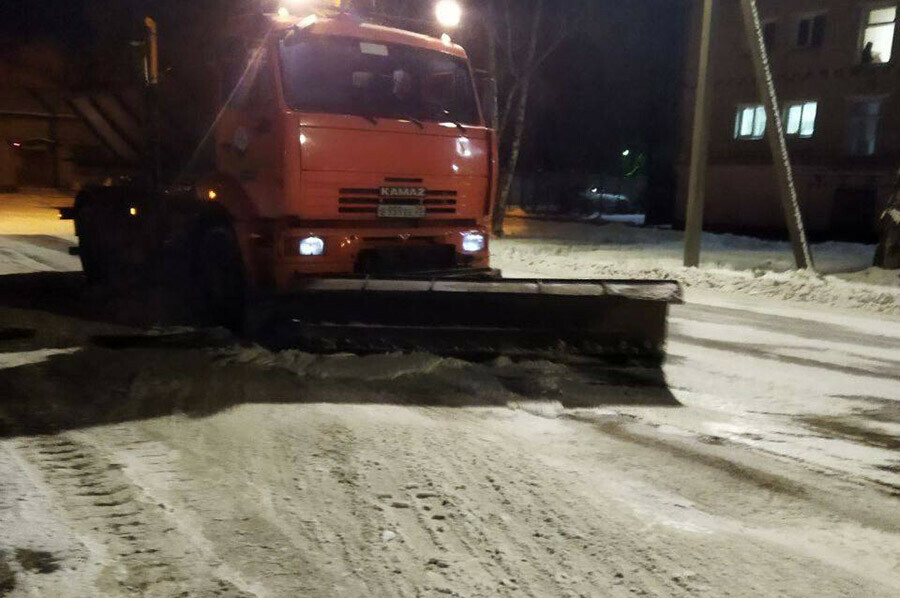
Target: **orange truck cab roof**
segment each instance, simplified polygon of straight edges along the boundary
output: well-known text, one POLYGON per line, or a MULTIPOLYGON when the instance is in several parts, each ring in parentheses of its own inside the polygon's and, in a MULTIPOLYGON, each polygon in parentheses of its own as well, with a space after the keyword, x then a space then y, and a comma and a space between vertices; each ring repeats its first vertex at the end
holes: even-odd
POLYGON ((277 14, 247 15, 235 18, 231 22, 231 29, 236 32, 248 32, 254 30, 264 33, 270 31, 275 33, 288 31, 293 28, 308 29, 312 34, 351 37, 386 43, 395 43, 443 52, 465 59, 467 55, 463 47, 455 43, 445 43, 442 39, 427 35, 391 27, 366 22, 355 16, 345 13, 339 13, 325 16, 313 13, 306 16, 281 16, 277 14))
POLYGON ((440 39, 434 37, 394 28, 363 22, 354 17, 347 15, 339 15, 335 17, 318 17, 307 24, 313 34, 353 37, 374 41, 407 45, 447 53, 462 58, 467 58, 466 52, 460 45, 453 43, 445 43, 440 39))

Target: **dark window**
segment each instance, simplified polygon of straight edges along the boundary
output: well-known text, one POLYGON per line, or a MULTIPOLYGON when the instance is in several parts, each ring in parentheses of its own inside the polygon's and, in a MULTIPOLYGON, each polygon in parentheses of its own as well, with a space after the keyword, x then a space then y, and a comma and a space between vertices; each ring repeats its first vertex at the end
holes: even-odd
POLYGON ((286 102, 294 109, 387 118, 413 118, 427 121, 454 122, 471 125, 479 124, 476 96, 468 64, 465 60, 446 53, 409 46, 333 36, 316 36, 299 31, 288 35, 281 43, 282 77, 286 102))
POLYGON ((853 156, 872 156, 876 153, 882 101, 878 99, 853 100, 850 106, 850 116, 848 124, 848 135, 849 153, 853 156))
POLYGON ((776 40, 778 27, 776 22, 769 22, 764 24, 763 29, 763 37, 766 50, 770 53, 774 51, 776 40))
POLYGON ((818 15, 813 21, 813 25, 811 46, 817 48, 823 46, 825 34, 826 23, 826 19, 825 15, 818 15))
POLYGON ((826 15, 821 14, 813 16, 801 18, 798 22, 796 44, 797 48, 819 48, 823 46, 826 26, 826 15))

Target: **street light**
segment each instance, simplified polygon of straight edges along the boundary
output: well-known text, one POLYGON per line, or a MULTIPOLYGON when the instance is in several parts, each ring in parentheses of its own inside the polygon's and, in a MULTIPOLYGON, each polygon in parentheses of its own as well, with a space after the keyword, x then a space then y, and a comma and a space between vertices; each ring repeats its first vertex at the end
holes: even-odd
POLYGON ((630 154, 631 153, 629 149, 627 149, 622 152, 622 156, 624 157, 628 157, 630 154))
POLYGON ((440 0, 435 6, 435 12, 438 22, 443 26, 449 28, 455 28, 460 24, 462 16, 462 9, 459 3, 455 0, 440 0))
MULTIPOLYGON (((313 3, 312 0, 282 0, 281 6, 278 8, 277 15, 282 18, 287 18, 293 15, 298 15, 304 13, 307 9, 311 8, 313 3)), ((339 3, 335 4, 339 7, 339 3)))

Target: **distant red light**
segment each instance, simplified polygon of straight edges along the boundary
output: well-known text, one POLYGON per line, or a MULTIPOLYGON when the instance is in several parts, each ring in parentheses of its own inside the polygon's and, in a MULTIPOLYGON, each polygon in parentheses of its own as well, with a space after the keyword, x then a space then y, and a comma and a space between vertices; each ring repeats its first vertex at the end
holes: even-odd
POLYGON ((21 143, 17 142, 13 142, 12 145, 14 147, 21 147, 21 143))

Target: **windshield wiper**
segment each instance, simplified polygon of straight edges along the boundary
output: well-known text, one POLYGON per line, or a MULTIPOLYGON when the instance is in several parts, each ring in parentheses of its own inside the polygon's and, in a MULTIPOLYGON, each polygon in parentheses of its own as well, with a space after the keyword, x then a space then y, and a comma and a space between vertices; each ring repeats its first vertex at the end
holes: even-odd
POLYGON ((357 116, 364 119, 369 122, 373 125, 377 126, 378 125, 378 121, 374 116, 366 114, 359 114, 355 115, 357 116))
POLYGON ((417 126, 420 129, 424 130, 425 128, 424 124, 419 120, 412 116, 407 115, 403 115, 403 118, 411 122, 417 126))
POLYGON ((448 122, 454 125, 458 128, 461 133, 466 134, 467 132, 466 128, 458 121, 452 118, 450 111, 446 109, 441 110, 444 118, 446 118, 448 122))

